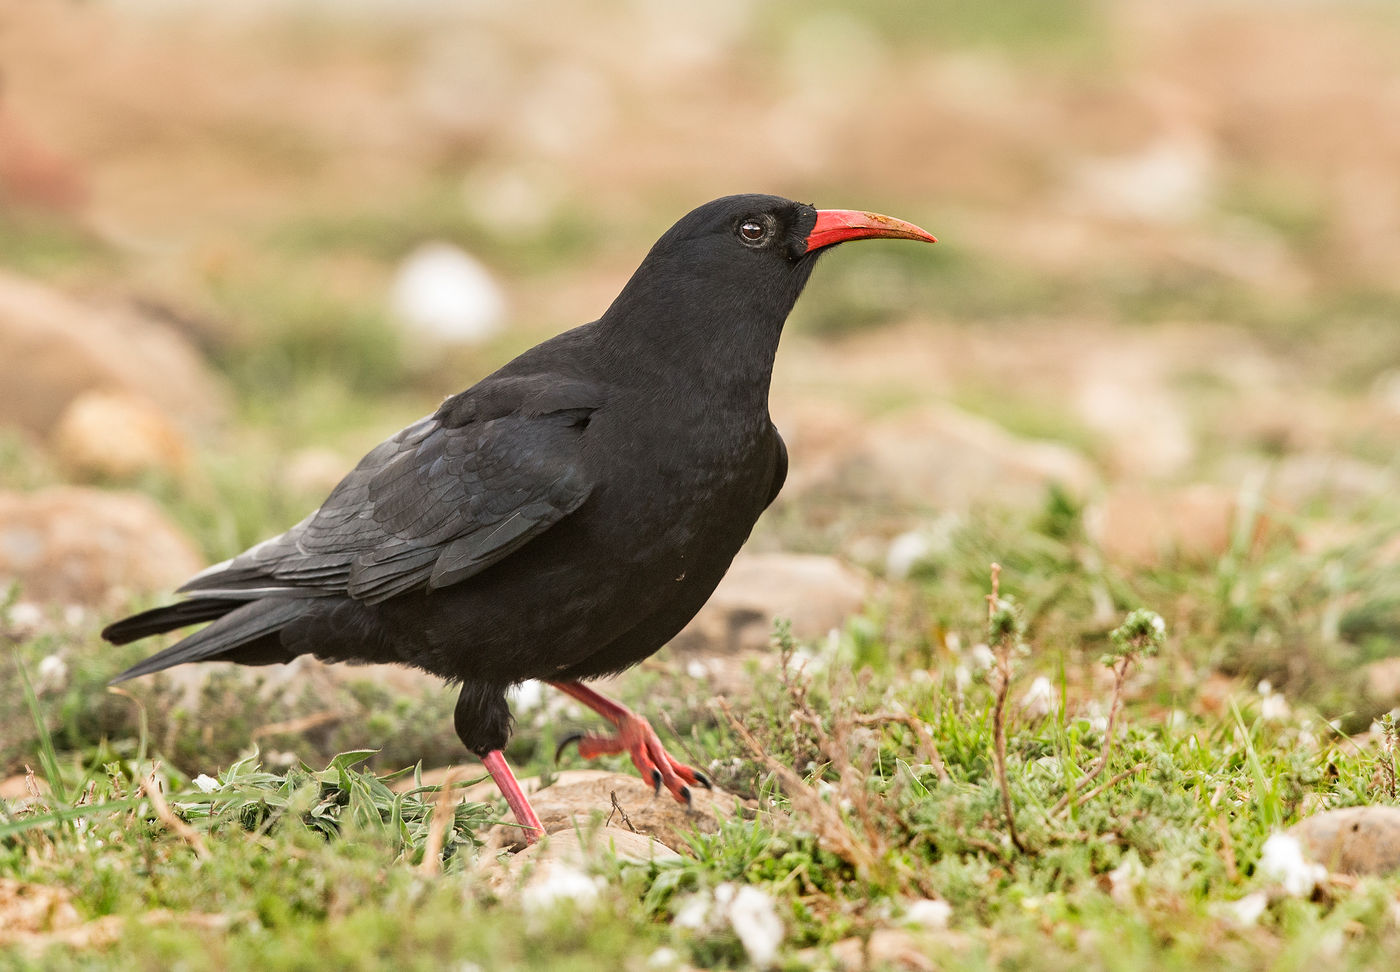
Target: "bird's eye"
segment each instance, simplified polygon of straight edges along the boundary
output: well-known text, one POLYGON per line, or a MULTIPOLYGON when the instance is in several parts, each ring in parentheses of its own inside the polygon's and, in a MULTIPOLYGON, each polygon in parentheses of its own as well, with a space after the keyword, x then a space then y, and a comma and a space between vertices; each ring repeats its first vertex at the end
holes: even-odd
POLYGON ((764 239, 767 234, 767 229, 762 223, 753 219, 747 219, 738 226, 738 233, 745 242, 756 243, 764 239))

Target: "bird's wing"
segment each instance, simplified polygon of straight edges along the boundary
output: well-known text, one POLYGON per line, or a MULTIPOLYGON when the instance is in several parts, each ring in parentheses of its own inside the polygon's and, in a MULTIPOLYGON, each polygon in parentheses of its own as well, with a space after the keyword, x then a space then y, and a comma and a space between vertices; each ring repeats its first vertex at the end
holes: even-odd
POLYGON ((445 402, 438 412, 406 428, 365 456, 317 511, 290 530, 194 577, 180 591, 240 598, 294 591, 310 596, 339 594, 374 603, 414 589, 436 589, 457 583, 497 563, 579 507, 592 491, 580 461, 581 433, 603 398, 600 390, 583 382, 547 381, 543 377, 478 387, 445 402))

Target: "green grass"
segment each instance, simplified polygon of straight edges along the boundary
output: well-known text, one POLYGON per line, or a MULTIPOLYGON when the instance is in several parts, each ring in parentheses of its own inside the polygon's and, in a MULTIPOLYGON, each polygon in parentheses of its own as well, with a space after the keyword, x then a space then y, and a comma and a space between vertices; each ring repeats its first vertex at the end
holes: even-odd
MULTIPOLYGON (((0 876, 68 889, 83 920, 113 919, 122 932, 93 947, 7 954, 17 967, 227 968, 438 967, 450 960, 494 968, 642 968, 659 948, 702 967, 746 967, 745 945, 722 919, 695 930, 671 922, 686 907, 705 906, 723 885, 753 886, 771 897, 785 929, 780 968, 821 968, 836 942, 899 926, 909 901, 936 895, 952 907, 951 931, 921 933, 918 946, 947 968, 1287 968, 1327 960, 1329 967, 1366 968, 1400 944, 1392 916, 1393 880, 1331 886, 1314 900, 1275 899, 1255 925, 1231 918, 1232 902, 1265 885, 1250 873, 1265 837, 1317 808, 1395 801, 1378 781, 1376 749, 1348 747, 1305 705, 1284 721, 1265 720, 1257 694, 1242 686, 1224 712, 1202 708, 1178 670, 1215 660, 1221 642, 1236 645, 1237 661, 1277 639, 1276 598, 1305 637, 1315 637, 1332 588, 1277 577, 1283 561, 1254 553, 1218 570, 1118 578, 1093 574, 1078 557, 1078 512, 1062 498, 1030 521, 971 518, 923 568, 914 616, 896 610, 852 624, 835 648, 816 646, 812 673, 787 659, 781 675, 754 677, 752 694, 730 701, 744 734, 706 699, 706 686, 658 662, 643 667, 625 689, 642 711, 675 713, 678 730, 718 783, 761 808, 687 842, 681 860, 643 865, 595 859, 603 890, 593 908, 533 910, 525 898, 487 882, 495 863, 479 844, 501 807, 458 806, 438 878, 418 873, 436 795, 430 787, 395 796, 386 785, 412 771, 414 749, 456 759, 447 704, 396 710, 393 698, 367 684, 340 701, 365 713, 332 739, 286 739, 310 764, 272 771, 249 746, 250 730, 270 716, 241 679, 211 678, 194 715, 179 716, 158 685, 132 688, 145 707, 111 695, 113 721, 91 721, 101 682, 124 658, 79 667, 67 691, 23 697, 7 723, 34 727, 22 759, 53 786, 40 799, 8 805, 0 819, 0 876), (1023 852, 1009 842, 993 755, 995 676, 960 681, 961 645, 985 636, 986 550, 1003 561, 1002 590, 1017 595, 1029 651, 1014 656, 1007 737, 1009 793, 1023 852), (1111 643, 1106 629, 1087 624, 1087 586, 1102 582, 1116 602, 1160 605, 1173 623, 1161 658, 1135 663, 1136 683, 1097 782, 1085 781, 1102 752, 1111 692, 1088 678, 1111 643), (168 768, 170 807, 192 827, 208 856, 168 829, 138 787, 156 758, 168 768), (1048 717, 1026 717, 1016 702, 1036 673, 1051 675, 1056 703, 1048 717), (370 752, 312 755, 319 745, 393 747, 360 770, 370 752), (188 781, 224 766, 208 794, 188 781)), ((525 724, 510 755, 527 773, 546 769, 558 725, 525 724)), ((20 686, 44 652, 71 650, 72 633, 14 646, 20 686)), ((790 655, 795 646, 781 630, 774 650, 790 655)))
POLYGON ((679 861, 644 866, 597 860, 604 891, 591 913, 564 908, 541 915, 511 893, 490 890, 477 844, 496 811, 477 803, 458 806, 439 878, 416 872, 436 797, 431 787, 395 796, 384 778, 354 768, 367 753, 346 753, 320 770, 265 771, 253 755, 230 764, 208 794, 173 773, 168 804, 197 831, 208 857, 163 826, 137 788, 150 763, 116 756, 65 773, 46 761, 41 779, 62 775, 62 791, 0 818, 0 875, 69 889, 83 918, 121 917, 122 934, 98 949, 55 948, 32 967, 257 968, 431 966, 451 958, 490 968, 585 968, 600 961, 640 968, 660 946, 700 965, 746 966, 743 944, 723 926, 700 935, 669 923, 680 909, 725 883, 750 884, 772 897, 785 928, 783 968, 819 967, 826 947, 894 925, 908 901, 936 894, 952 905, 952 932, 929 935, 922 947, 953 968, 1264 967, 1329 957, 1342 928, 1348 941, 1341 967, 1364 968, 1398 943, 1387 909, 1394 885, 1371 879, 1311 901, 1280 900, 1251 928, 1230 920, 1227 905, 1259 885, 1249 874, 1265 836, 1299 817, 1310 800, 1339 807, 1387 799, 1372 786, 1373 757, 1301 739, 1297 723, 1267 724, 1248 701, 1224 719, 1187 716, 1168 724, 1139 705, 1124 722, 1105 773, 1125 778, 1067 813, 1051 816, 1051 807, 1101 751, 1103 732, 1080 715, 1058 711, 1038 721, 1013 717, 1008 746, 1012 796, 1025 854, 1008 845, 992 766, 990 689, 977 684, 960 694, 946 676, 918 682, 865 672, 853 679, 840 663, 814 678, 769 679, 736 709, 758 747, 745 744, 721 721, 705 718, 692 729, 717 766, 729 766, 726 783, 772 808, 692 839, 679 861), (942 780, 915 732, 892 720, 859 727, 856 717, 884 711, 907 713, 922 722, 944 763, 942 780), (798 782, 775 785, 769 760, 799 769, 798 782), (1120 865, 1139 876, 1114 892, 1120 865))

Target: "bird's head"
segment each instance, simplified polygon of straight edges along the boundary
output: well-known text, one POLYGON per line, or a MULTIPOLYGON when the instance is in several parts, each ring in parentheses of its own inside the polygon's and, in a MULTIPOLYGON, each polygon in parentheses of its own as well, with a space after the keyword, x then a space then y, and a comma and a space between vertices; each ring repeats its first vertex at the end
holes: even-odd
POLYGON ((604 318, 636 336, 643 329, 658 339, 695 335, 712 342, 737 341, 775 345, 778 333, 809 278, 818 255, 839 243, 861 239, 892 238, 937 242, 933 236, 911 223, 874 213, 850 210, 819 210, 807 204, 772 195, 744 194, 715 199, 686 214, 658 240, 604 318))
POLYGON ((748 194, 723 197, 702 205, 682 218, 656 242, 632 282, 649 284, 679 298, 716 300, 741 294, 778 298, 772 308, 785 317, 808 279, 817 255, 839 243, 861 239, 892 238, 937 242, 932 235, 911 223, 875 213, 850 210, 819 210, 807 204, 772 195, 748 194))
POLYGON ((875 238, 898 238, 937 242, 932 235, 911 223, 875 213, 850 210, 819 210, 807 204, 772 195, 748 194, 723 197, 698 207, 675 224, 654 246, 651 256, 679 256, 698 269, 715 274, 723 264, 748 270, 761 264, 794 272, 803 262, 810 263, 817 253, 844 241, 875 238))

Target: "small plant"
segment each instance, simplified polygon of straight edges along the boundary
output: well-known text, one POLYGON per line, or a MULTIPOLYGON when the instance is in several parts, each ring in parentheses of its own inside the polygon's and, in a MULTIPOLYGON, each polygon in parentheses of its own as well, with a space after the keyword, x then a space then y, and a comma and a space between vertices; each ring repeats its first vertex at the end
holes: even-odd
POLYGON ((1380 732, 1380 752, 1377 758, 1375 779, 1377 787, 1392 801, 1400 799, 1400 783, 1397 779, 1397 753, 1400 749, 1400 730, 1392 713, 1387 713, 1378 720, 1380 732))
POLYGON ((1013 657, 1026 651, 1023 642, 1024 626, 1017 608, 1011 600, 1000 598, 999 583, 1001 567, 994 562, 991 566, 991 593, 987 595, 988 611, 988 644, 995 658, 996 692, 994 714, 994 759, 1001 795, 1001 801, 1009 838, 1018 851, 1025 853, 1027 849, 1018 832, 1012 806, 1006 764, 1006 737, 1007 701, 1013 673, 1013 657))
MULTIPOLYGON (((1078 782, 1079 787, 1087 786, 1102 775, 1110 760, 1121 707, 1123 690, 1129 669, 1140 658, 1155 655, 1165 641, 1166 629, 1164 620, 1156 612, 1139 608, 1129 613, 1122 624, 1110 634, 1111 651, 1104 656, 1104 664, 1112 669, 1114 674, 1113 694, 1100 754, 1092 766, 1078 782)), ((1050 811, 1053 816, 1101 792, 1101 787, 1075 797, 1074 790, 1067 791, 1050 811)), ((1144 767, 1135 766, 1104 784, 1104 788, 1111 786, 1144 767)))

